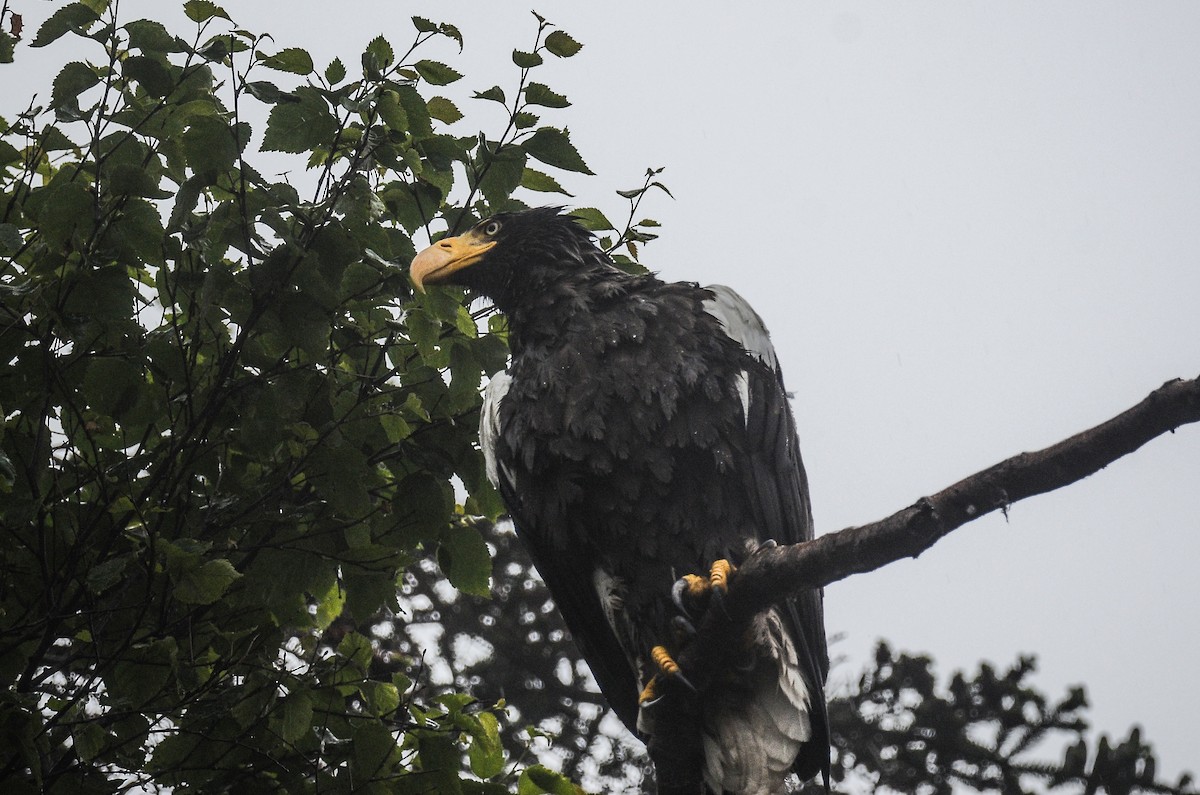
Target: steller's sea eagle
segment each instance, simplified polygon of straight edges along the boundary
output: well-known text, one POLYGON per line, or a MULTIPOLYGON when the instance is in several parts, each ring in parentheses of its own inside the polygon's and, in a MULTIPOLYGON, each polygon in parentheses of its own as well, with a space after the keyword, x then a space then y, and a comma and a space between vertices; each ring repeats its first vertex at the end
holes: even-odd
MULTIPOLYGON (((654 741, 654 706, 684 679, 670 658, 687 639, 687 629, 708 581, 706 575, 719 559, 735 565, 771 538, 787 545, 814 537, 809 496, 794 423, 776 357, 760 317, 729 287, 664 282, 651 275, 631 275, 615 267, 587 230, 557 207, 493 215, 462 235, 440 240, 413 259, 410 276, 418 290, 436 282, 462 285, 489 299, 509 320, 510 367, 492 378, 485 394, 480 435, 488 472, 604 695, 626 725, 654 741)), ((829 730, 823 690, 828 661, 820 591, 812 591, 758 615, 742 640, 735 664, 698 697, 703 755, 691 782, 659 782, 663 790, 750 794, 783 792, 790 771, 806 779, 829 771, 829 730)))

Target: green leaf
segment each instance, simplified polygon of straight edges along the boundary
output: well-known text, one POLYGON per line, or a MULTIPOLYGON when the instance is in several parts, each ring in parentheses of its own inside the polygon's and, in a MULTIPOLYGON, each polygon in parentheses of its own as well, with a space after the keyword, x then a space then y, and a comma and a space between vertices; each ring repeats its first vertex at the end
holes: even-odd
POLYGON ((14 62, 15 50, 17 39, 6 31, 0 29, 0 64, 8 64, 14 62))
POLYGON ((74 750, 84 762, 90 762, 97 757, 107 744, 108 736, 103 727, 94 721, 84 721, 73 726, 71 732, 74 750))
POLYGON ((145 53, 164 53, 180 51, 183 47, 177 38, 171 34, 162 23, 146 19, 140 19, 123 26, 129 35, 129 48, 138 49, 145 53))
POLYGON ((176 199, 165 232, 173 233, 181 229, 185 221, 195 208, 206 184, 206 180, 200 177, 194 176, 184 181, 180 186, 176 194, 176 199))
POLYGON ((548 165, 589 175, 593 174, 569 139, 569 131, 550 127, 541 127, 520 145, 533 157, 548 165))
POLYGON ((99 15, 85 4, 80 2, 75 2, 67 5, 53 13, 41 26, 30 46, 35 48, 46 46, 69 32, 74 32, 81 35, 85 34, 90 26, 99 19, 99 15))
POLYGON ((491 560, 486 544, 478 531, 473 527, 465 525, 453 525, 444 532, 438 551, 438 562, 449 581, 460 590, 477 596, 488 596, 491 570, 491 560))
POLYGON ((311 730, 314 712, 313 700, 311 694, 304 690, 299 690, 290 694, 284 699, 280 712, 280 734, 287 743, 295 743, 301 740, 311 730))
POLYGON ((394 60, 394 52, 392 47, 385 37, 381 35, 374 38, 368 45, 364 54, 370 57, 372 64, 381 70, 392 64, 394 60))
POLYGON ((432 85, 442 86, 455 82, 461 78, 462 74, 445 64, 430 60, 420 60, 413 65, 422 78, 432 85))
POLYGON ((553 54, 563 58, 570 57, 579 52, 583 45, 576 41, 569 35, 565 32, 561 30, 555 30, 548 35, 545 42, 546 49, 553 54))
POLYGON ((184 11, 188 18, 197 23, 201 23, 215 17, 224 19, 228 21, 233 22, 223 8, 208 0, 189 0, 184 5, 184 11))
POLYGON ((165 97, 174 88, 175 82, 167 66, 158 58, 143 55, 127 57, 121 64, 122 73, 125 78, 139 83, 149 95, 158 98, 165 97))
POLYGON ((523 770, 518 782, 518 795, 584 795, 584 791, 564 776, 541 765, 533 765, 523 770))
POLYGON ((388 778, 390 773, 387 768, 388 760, 396 750, 396 743, 390 731, 380 723, 360 721, 356 723, 352 738, 353 753, 351 771, 356 780, 369 781, 388 778))
POLYGON ((429 99, 426 103, 431 117, 435 118, 446 124, 451 124, 463 118, 463 115, 450 99, 438 96, 429 99))
POLYGON ((526 112, 518 112, 512 116, 514 127, 519 130, 527 129, 537 124, 540 119, 537 115, 526 112))
POLYGON ((572 196, 552 177, 542 172, 526 167, 521 177, 520 186, 537 192, 558 193, 570 197, 572 196))
POLYGON ((341 82, 346 76, 347 72, 344 64, 341 59, 335 57, 325 71, 325 79, 330 85, 335 85, 341 82))
POLYGON ((9 223, 0 223, 0 254, 10 256, 16 253, 24 243, 24 239, 19 229, 16 225, 9 223))
POLYGON ((590 207, 577 208, 571 212, 571 215, 579 219, 586 228, 593 231, 615 230, 615 226, 610 222, 600 210, 590 207))
POLYGON ((310 457, 309 475, 317 492, 339 516, 359 518, 372 511, 368 479, 370 468, 366 458, 362 452, 345 440, 334 438, 316 448, 310 457))
POLYGON ((506 145, 498 152, 490 155, 484 162, 479 187, 488 203, 497 207, 506 200, 521 182, 526 160, 526 153, 520 148, 514 145, 506 145))
POLYGON ((400 85, 396 87, 396 92, 408 118, 408 131, 412 136, 414 140, 424 140, 433 134, 429 111, 424 100, 416 89, 410 85, 400 85))
POLYGON ((499 730, 499 723, 495 715, 489 712, 482 712, 475 716, 477 720, 471 731, 472 742, 468 750, 468 754, 471 770, 477 776, 486 779, 499 774, 504 769, 505 761, 499 730))
POLYGON ((436 24, 425 18, 418 16, 412 16, 411 20, 415 28, 422 33, 433 33, 437 32, 438 28, 436 24))
POLYGON ((262 150, 298 153, 307 152, 322 145, 329 145, 338 130, 338 121, 330 112, 328 104, 316 90, 303 85, 295 91, 299 102, 283 103, 275 106, 269 115, 262 145, 262 150))
POLYGON ((523 69, 533 68, 542 64, 544 60, 540 54, 514 50, 512 54, 512 59, 515 64, 523 69))
MULTIPOLYGON (((113 357, 97 357, 92 359, 87 369, 83 384, 89 406, 98 413, 107 416, 119 415, 121 411, 130 407, 135 403, 138 391, 145 383, 141 370, 125 359, 113 357)), ((91 298, 95 301, 103 301, 103 296, 94 293, 91 298)))
POLYGON ((258 100, 267 104, 276 104, 291 98, 291 95, 285 93, 274 84, 268 81, 251 81, 244 84, 245 90, 258 100))
POLYGON ((208 179, 210 184, 214 183, 219 175, 232 168, 238 157, 238 147, 233 132, 224 119, 218 116, 198 116, 193 119, 191 124, 182 137, 183 151, 188 165, 196 175, 208 179))
POLYGON ((540 83, 530 82, 524 90, 526 101, 531 104, 554 108, 565 108, 571 104, 566 97, 553 91, 547 86, 540 83))
POLYGON ((228 560, 222 559, 211 560, 196 568, 187 568, 179 577, 175 584, 174 595, 177 600, 185 604, 208 605, 219 600, 231 584, 242 576, 228 560))
POLYGON ((260 56, 262 64, 269 68, 300 75, 307 75, 313 72, 314 68, 313 60, 308 52, 301 48, 293 47, 282 50, 274 55, 266 56, 260 56))
POLYGON ((400 103, 399 95, 394 90, 385 90, 380 96, 377 108, 380 117, 388 128, 401 133, 407 131, 409 127, 409 123, 406 111, 400 103))
POLYGON ((83 92, 97 84, 100 80, 93 68, 81 62, 71 62, 66 64, 53 81, 51 101, 51 107, 58 107, 77 98, 83 92))
POLYGON ((498 86, 495 86, 482 92, 475 92, 474 98, 494 101, 502 104, 506 104, 506 97, 504 91, 498 86))

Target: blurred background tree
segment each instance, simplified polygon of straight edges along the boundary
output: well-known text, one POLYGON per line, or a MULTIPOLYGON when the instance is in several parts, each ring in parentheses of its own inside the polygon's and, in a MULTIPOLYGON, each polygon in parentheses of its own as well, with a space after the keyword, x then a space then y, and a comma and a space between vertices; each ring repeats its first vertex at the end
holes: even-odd
MULTIPOLYGON (((374 38, 359 57, 317 65, 306 51, 238 27, 223 8, 207 0, 184 2, 178 32, 152 20, 122 20, 113 1, 63 3, 27 43, 62 48, 64 61, 45 104, 2 108, 0 207, 0 431, 0 777, 6 792, 576 792, 567 775, 603 792, 642 788, 643 750, 607 711, 513 535, 496 526, 501 504, 484 479, 475 437, 481 383, 506 362, 505 325, 452 290, 413 296, 404 271, 418 244, 491 214, 565 194, 554 173, 591 173, 563 127, 544 120, 570 103, 539 78, 547 63, 576 54, 581 44, 537 15, 528 48, 514 50, 510 85, 480 89, 476 99, 505 108, 500 132, 454 133, 465 112, 436 91, 462 77, 451 65, 422 57, 427 41, 463 41, 456 26, 414 17, 411 33, 374 38)), ((1032 661, 936 686, 928 658, 894 655, 883 646, 855 692, 834 698, 837 779, 848 788, 948 793, 951 786, 1011 792, 1064 785, 1087 792, 1190 792, 1190 782, 1157 783, 1153 756, 1135 729, 1124 742, 1087 744, 1082 690, 1051 703, 1028 685, 1032 661)), ((592 207, 578 211, 619 263, 631 269, 658 224, 639 215, 640 201, 660 184, 654 168, 618 202, 623 224, 592 207)), ((26 36, 18 8, 0 7, 0 63, 12 65, 26 36)))

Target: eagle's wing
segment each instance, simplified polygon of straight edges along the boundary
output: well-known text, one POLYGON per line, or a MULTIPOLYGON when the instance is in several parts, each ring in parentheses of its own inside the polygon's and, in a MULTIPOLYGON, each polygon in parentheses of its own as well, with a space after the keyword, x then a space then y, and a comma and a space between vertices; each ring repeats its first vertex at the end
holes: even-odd
MULTIPOLYGON (((638 683, 600 602, 599 583, 594 582, 594 562, 581 557, 573 560, 571 549, 546 550, 530 533, 523 533, 523 542, 583 656, 586 660, 605 698, 626 726, 636 726, 638 683)), ((480 423, 480 440, 488 478, 499 491, 518 532, 534 529, 527 523, 512 473, 497 456, 500 436, 500 404, 513 381, 506 371, 493 376, 485 390, 480 423)))
MULTIPOLYGON (((739 385, 745 417, 744 461, 738 467, 761 541, 770 537, 785 545, 813 539, 814 531, 807 480, 800 454, 798 438, 776 355, 762 320, 742 297, 725 285, 708 286, 714 297, 704 302, 705 310, 719 320, 727 335, 737 342, 762 366, 747 367, 739 385)), ((829 769, 828 741, 829 731, 823 688, 828 669, 828 659, 821 592, 813 589, 788 602, 783 612, 784 622, 794 642, 799 671, 807 690, 813 738, 807 747, 815 750, 797 760, 796 769, 804 778, 829 769)))

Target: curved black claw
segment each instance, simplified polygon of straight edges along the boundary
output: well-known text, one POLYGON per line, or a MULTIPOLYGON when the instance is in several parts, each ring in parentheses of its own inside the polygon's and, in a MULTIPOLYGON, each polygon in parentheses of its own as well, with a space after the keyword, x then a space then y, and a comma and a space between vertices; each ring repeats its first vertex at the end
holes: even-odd
POLYGON ((677 647, 682 647, 692 640, 695 636, 697 631, 693 623, 687 618, 683 616, 675 616, 671 622, 673 638, 677 647))
POLYGON ((659 675, 663 675, 683 685, 695 694, 696 689, 683 674, 679 666, 663 646, 655 646, 651 651, 651 657, 660 671, 659 675))
POLYGON ((708 596, 711 586, 708 580, 693 574, 687 574, 676 581, 672 587, 672 600, 679 611, 685 617, 694 618, 705 609, 708 596))

